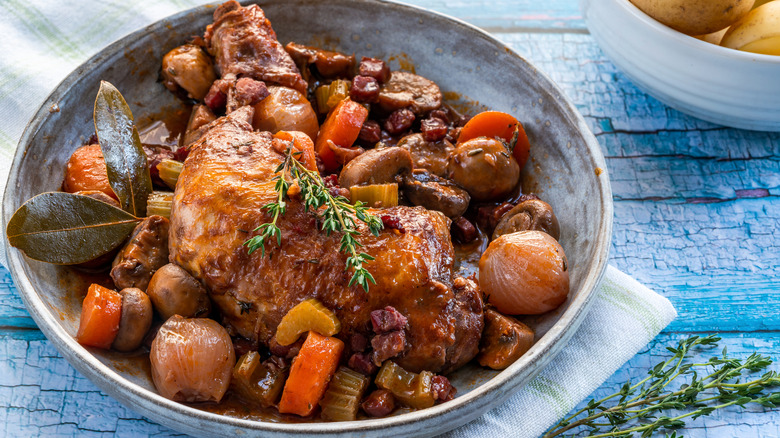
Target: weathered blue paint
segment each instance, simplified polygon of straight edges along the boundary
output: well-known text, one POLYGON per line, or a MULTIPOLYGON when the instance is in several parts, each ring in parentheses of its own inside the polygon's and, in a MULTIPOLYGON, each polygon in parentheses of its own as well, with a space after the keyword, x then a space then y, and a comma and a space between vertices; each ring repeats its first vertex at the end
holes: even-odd
MULTIPOLYGON (((644 378, 647 368, 669 356, 665 348, 691 333, 722 332, 723 342, 733 355, 744 356, 754 351, 780 358, 780 160, 780 135, 728 129, 692 118, 669 108, 637 89, 604 55, 587 34, 575 0, 532 1, 528 0, 411 0, 415 3, 484 26, 552 77, 577 106, 600 141, 608 163, 615 199, 615 216, 611 263, 671 299, 681 315, 645 350, 632 359, 593 394, 597 397, 614 392, 624 380, 644 378)), ((60 436, 181 436, 168 429, 147 421, 106 396, 68 365, 36 328, 15 291, 8 272, 0 266, 0 422, 0 434, 7 436, 55 435, 60 436)), ((690 437, 780 436, 780 413, 751 409, 730 409, 692 422, 683 434, 690 437)), ((714 354, 706 351, 697 355, 703 360, 714 354)))

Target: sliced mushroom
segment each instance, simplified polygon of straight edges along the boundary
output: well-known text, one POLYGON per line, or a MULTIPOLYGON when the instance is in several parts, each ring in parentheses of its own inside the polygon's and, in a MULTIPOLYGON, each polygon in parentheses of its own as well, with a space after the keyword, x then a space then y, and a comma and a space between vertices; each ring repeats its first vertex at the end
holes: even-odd
POLYGON ((504 315, 492 309, 487 309, 484 316, 485 326, 480 344, 479 353, 476 360, 483 366, 498 370, 507 368, 530 349, 534 341, 534 333, 532 329, 524 324, 510 317, 504 315))
POLYGON ((144 292, 137 288, 125 288, 119 292, 122 298, 121 318, 117 335, 112 344, 112 348, 116 350, 125 352, 134 350, 140 347, 152 324, 153 316, 153 312, 152 305, 148 297, 144 292))
POLYGON ((413 167, 412 158, 406 149, 394 147, 379 149, 373 149, 361 154, 347 163, 342 170, 339 176, 339 186, 346 188, 359 185, 380 184, 396 182, 396 176, 410 173, 413 167))
POLYGON ((421 169, 415 169, 411 174, 404 177, 403 186, 404 194, 409 201, 415 205, 422 206, 430 210, 438 210, 450 218, 455 218, 463 215, 467 209, 471 198, 468 193, 451 181, 439 177, 421 169))
POLYGON ((146 289, 153 274, 160 268, 167 263, 169 254, 168 245, 169 220, 161 216, 154 215, 146 218, 136 226, 128 242, 117 255, 112 265, 112 269, 110 273, 116 287, 120 289, 135 287, 142 290, 146 289))
POLYGON ((417 115, 423 115, 442 106, 442 94, 438 86, 433 82, 421 76, 412 73, 399 71, 395 71, 391 73, 390 80, 383 85, 380 91, 378 101, 378 105, 388 113, 400 109, 409 108, 417 115))
POLYGON ((304 75, 309 65, 313 65, 317 68, 317 72, 324 77, 328 78, 337 77, 349 77, 355 68, 356 63, 354 55, 348 55, 338 52, 330 51, 298 44, 294 42, 290 42, 284 47, 304 75))
POLYGON ((443 177, 446 172, 448 157, 456 148, 449 141, 445 140, 434 142, 430 142, 424 139, 423 134, 418 133, 409 135, 404 137, 398 142, 397 146, 408 150, 412 158, 415 169, 425 169, 435 175, 443 177))
POLYGON ((493 234, 492 239, 497 239, 500 235, 508 234, 520 231, 535 230, 545 232, 557 240, 560 238, 560 230, 558 221, 551 206, 545 202, 538 199, 531 199, 520 203, 504 214, 495 229, 493 234))

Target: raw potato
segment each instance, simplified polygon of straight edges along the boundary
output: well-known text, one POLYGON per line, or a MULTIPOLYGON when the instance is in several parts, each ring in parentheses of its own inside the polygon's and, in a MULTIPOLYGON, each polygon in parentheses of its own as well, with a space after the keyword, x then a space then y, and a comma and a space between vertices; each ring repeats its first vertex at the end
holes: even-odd
POLYGON ((722 46, 749 52, 771 55, 780 55, 780 0, 775 0, 753 10, 745 17, 733 24, 721 41, 722 46))
POLYGON ((660 22, 676 30, 689 35, 703 35, 715 32, 727 27, 747 14, 753 5, 754 0, 629 0, 648 15, 660 22))
POLYGON ((696 36, 696 38, 701 40, 715 45, 719 45, 723 37, 729 28, 725 28, 721 30, 716 32, 714 32, 709 34, 696 36))

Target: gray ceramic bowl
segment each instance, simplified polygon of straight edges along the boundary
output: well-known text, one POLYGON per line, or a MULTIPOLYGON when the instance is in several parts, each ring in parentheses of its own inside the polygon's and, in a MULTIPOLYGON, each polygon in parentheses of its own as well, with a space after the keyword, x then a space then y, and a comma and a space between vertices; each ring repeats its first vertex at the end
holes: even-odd
MULTIPOLYGON (((316 2, 304 0, 278 0, 262 4, 282 42, 294 41, 325 46, 360 55, 395 59, 395 65, 413 63, 417 73, 436 81, 451 99, 514 113, 525 125, 532 143, 531 158, 524 171, 523 185, 551 203, 561 222, 561 241, 571 265, 571 292, 568 301, 557 310, 529 321, 538 331, 539 339, 530 351, 501 373, 470 365, 451 376, 459 392, 455 400, 432 408, 385 418, 344 423, 313 423, 295 424, 221 416, 170 401, 156 394, 144 358, 84 348, 74 340, 80 310, 80 278, 69 269, 32 261, 11 247, 8 252, 9 267, 28 310, 46 336, 75 368, 117 400, 148 418, 189 434, 211 436, 261 435, 270 436, 341 434, 352 436, 410 436, 438 434, 470 421, 503 401, 525 384, 561 351, 581 321, 604 270, 611 238, 612 198, 604 160, 598 144, 573 106, 549 79, 507 47, 484 32, 462 22, 410 6, 374 0, 316 2)), ((200 35, 211 19, 213 5, 185 11, 138 31, 109 46, 68 76, 43 104, 23 134, 13 163, 3 203, 3 228, 15 210, 32 195, 59 189, 67 158, 93 132, 92 107, 100 79, 110 81, 122 91, 139 121, 182 105, 157 80, 161 56, 193 35, 200 35), (60 112, 49 111, 56 104, 60 112)))

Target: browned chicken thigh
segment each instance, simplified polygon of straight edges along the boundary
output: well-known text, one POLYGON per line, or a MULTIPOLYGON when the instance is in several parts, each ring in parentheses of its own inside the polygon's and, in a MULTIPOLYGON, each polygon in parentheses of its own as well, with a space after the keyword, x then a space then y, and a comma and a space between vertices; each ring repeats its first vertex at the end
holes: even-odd
POLYGON ((305 299, 316 298, 335 312, 342 324, 341 338, 347 341, 355 334, 369 337, 371 330, 371 311, 392 306, 408 318, 404 351, 394 360, 409 370, 447 372, 464 364, 476 355, 483 325, 481 296, 473 280, 452 277, 453 249, 449 234, 449 220, 444 215, 418 207, 397 207, 372 211, 394 224, 394 229, 385 229, 376 238, 365 231, 359 238, 365 252, 374 257, 366 266, 376 280, 367 294, 359 285, 348 286, 352 273, 345 270, 345 255, 339 251, 340 234, 327 235, 319 229, 316 214, 303 208, 302 202, 294 197, 289 200, 286 214, 277 222, 282 231, 282 244, 267 243, 265 256, 259 251, 249 254, 244 243, 258 226, 271 220, 262 206, 276 199, 272 177, 283 156, 272 148, 270 133, 251 131, 252 107, 243 108, 220 119, 193 145, 177 184, 171 217, 170 250, 171 260, 183 267, 206 285, 226 324, 233 333, 267 345, 286 312, 305 299))
POLYGON ((205 35, 205 39, 209 53, 214 56, 219 73, 223 76, 231 74, 240 77, 244 76, 264 81, 268 84, 277 84, 295 89, 305 95, 307 85, 291 57, 279 42, 269 20, 265 16, 263 10, 257 5, 243 7, 235 1, 229 1, 220 5, 214 12, 214 23, 208 26, 205 35))

